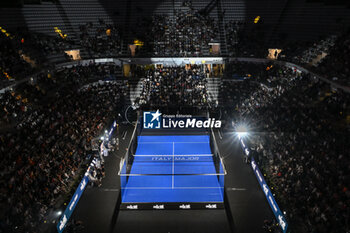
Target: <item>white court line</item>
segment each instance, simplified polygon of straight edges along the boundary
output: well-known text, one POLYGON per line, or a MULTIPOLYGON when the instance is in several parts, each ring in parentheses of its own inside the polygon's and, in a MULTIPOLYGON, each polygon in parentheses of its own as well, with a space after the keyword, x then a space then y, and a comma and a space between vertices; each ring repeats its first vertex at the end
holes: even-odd
POLYGON ((225 188, 220 186, 221 187, 130 187, 120 188, 123 189, 220 189, 225 188))
POLYGON ((213 154, 194 154, 178 155, 173 154, 171 155, 134 155, 134 157, 164 157, 169 156, 167 157, 174 156, 190 157, 200 156, 198 157, 203 156, 213 156, 213 154))
MULTIPOLYGON (((223 173, 219 173, 197 174, 189 173, 187 174, 176 174, 176 176, 180 176, 178 175, 185 176, 220 176, 218 175, 223 176, 227 174, 223 173)), ((126 176, 124 177, 131 176, 150 176, 148 177, 153 176, 165 176, 169 175, 169 176, 172 174, 168 174, 161 173, 157 174, 120 174, 120 176, 126 176)))
POLYGON ((175 158, 174 154, 175 146, 174 147, 175 143, 173 143, 173 158, 172 171, 173 175, 172 176, 172 188, 174 188, 174 164, 175 158))
POLYGON ((159 144, 166 143, 175 143, 173 142, 155 142, 151 141, 149 142, 138 142, 138 144, 142 144, 153 143, 161 143, 159 144))
POLYGON ((155 142, 151 141, 153 142, 138 142, 138 144, 142 144, 153 143, 157 144, 156 143, 160 144, 167 143, 192 143, 190 144, 199 143, 209 143, 209 141, 207 142, 155 142))

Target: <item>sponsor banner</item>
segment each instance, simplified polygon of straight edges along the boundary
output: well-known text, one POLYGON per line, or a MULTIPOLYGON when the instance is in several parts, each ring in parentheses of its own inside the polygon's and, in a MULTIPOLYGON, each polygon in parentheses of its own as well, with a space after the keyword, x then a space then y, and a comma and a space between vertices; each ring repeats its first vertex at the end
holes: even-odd
POLYGON ((122 203, 120 207, 121 210, 178 210, 209 209, 223 209, 225 204, 221 203, 128 203, 122 203))
POLYGON ((88 183, 89 179, 87 173, 86 173, 75 192, 72 198, 62 216, 57 225, 57 229, 59 233, 63 232, 68 222, 68 221, 72 214, 80 198, 84 191, 86 186, 88 183))
MULTIPOLYGON (((62 215, 57 225, 57 229, 59 233, 63 232, 69 220, 69 219, 73 212, 77 204, 85 189, 85 188, 89 181, 88 174, 91 168, 91 167, 95 166, 96 160, 95 158, 90 164, 83 178, 75 192, 71 200, 66 209, 62 215)), ((118 122, 114 121, 109 131, 106 131, 104 137, 107 142, 110 138, 113 132, 116 128, 117 127, 117 123, 118 122)), ((106 148, 105 150, 104 142, 102 142, 100 146, 101 152, 103 151, 107 152, 106 148)))
POLYGON ((95 159, 97 158, 93 159, 88 168, 84 176, 74 194, 72 198, 64 212, 57 225, 57 229, 59 233, 63 232, 69 220, 69 219, 73 212, 76 206, 86 187, 89 181, 89 177, 88 176, 91 169, 93 167, 96 165, 97 159, 95 159))
MULTIPOLYGON (((283 232, 283 233, 287 233, 288 224, 274 197, 263 176, 254 159, 254 158, 251 157, 251 166, 258 181, 261 187, 270 206, 274 214, 276 219, 280 226, 283 232)), ((241 140, 241 144, 244 151, 246 155, 249 155, 249 150, 245 145, 242 139, 241 140)))
POLYGON ((220 128, 222 123, 221 120, 217 120, 214 118, 194 117, 191 115, 183 115, 179 114, 173 115, 167 115, 163 114, 158 110, 156 111, 147 111, 143 112, 143 128, 146 129, 203 129, 216 128, 220 128))

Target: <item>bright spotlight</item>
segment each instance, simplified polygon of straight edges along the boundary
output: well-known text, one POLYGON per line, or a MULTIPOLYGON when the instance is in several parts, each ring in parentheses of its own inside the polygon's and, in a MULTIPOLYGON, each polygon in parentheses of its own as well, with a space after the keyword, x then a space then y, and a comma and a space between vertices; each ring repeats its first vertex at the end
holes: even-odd
POLYGON ((103 140, 104 140, 104 139, 103 135, 100 139, 103 140))
POLYGON ((239 138, 243 138, 249 134, 246 132, 237 132, 237 134, 239 138))
POLYGON ((62 211, 57 211, 56 215, 57 213, 57 216, 60 216, 62 213, 62 211))
POLYGON ((239 139, 248 136, 248 130, 247 126, 243 125, 238 125, 236 128, 236 135, 237 135, 239 139))

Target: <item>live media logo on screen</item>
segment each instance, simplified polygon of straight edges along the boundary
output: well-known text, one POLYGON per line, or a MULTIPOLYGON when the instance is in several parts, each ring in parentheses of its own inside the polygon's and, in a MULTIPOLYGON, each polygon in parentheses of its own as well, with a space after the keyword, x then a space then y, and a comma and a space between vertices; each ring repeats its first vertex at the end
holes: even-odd
POLYGON ((143 112, 143 129, 159 129, 164 128, 162 129, 181 128, 221 128, 221 120, 217 120, 214 118, 203 118, 193 117, 189 115, 163 115, 158 111, 149 111, 143 112))
POLYGON ((147 129, 160 129, 161 127, 161 121, 162 117, 160 116, 163 114, 161 114, 158 109, 156 112, 144 112, 143 115, 143 127, 147 129))

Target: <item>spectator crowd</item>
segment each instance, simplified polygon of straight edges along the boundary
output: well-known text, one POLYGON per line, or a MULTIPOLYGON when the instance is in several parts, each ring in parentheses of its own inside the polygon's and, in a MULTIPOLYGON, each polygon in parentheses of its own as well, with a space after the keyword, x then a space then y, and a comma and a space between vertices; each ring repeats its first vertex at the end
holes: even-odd
POLYGON ((137 101, 138 105, 145 108, 149 107, 153 108, 158 107, 173 107, 177 108, 186 107, 204 107, 207 105, 208 97, 206 90, 206 78, 209 71, 204 68, 204 66, 200 66, 192 65, 193 66, 182 67, 178 66, 172 67, 163 67, 147 69, 144 70, 145 77, 142 82, 142 91, 140 97, 137 101))
MULTIPOLYGON (((2 95, 1 102, 1 119, 0 150, 2 161, 1 165, 0 182, 1 194, 0 198, 1 212, 0 232, 7 232, 19 231, 28 232, 35 232, 39 223, 43 222, 46 216, 46 212, 56 204, 58 200, 70 192, 72 184, 78 177, 87 160, 92 154, 91 141, 95 138, 109 126, 110 122, 117 114, 121 108, 124 96, 126 92, 122 86, 114 82, 100 82, 94 85, 90 85, 80 88, 84 84, 88 82, 90 77, 94 75, 100 75, 103 66, 92 64, 88 66, 75 67, 54 72, 50 75, 42 75, 35 80, 24 84, 13 90, 2 95), (6 125, 12 127, 2 128, 6 125)), ((91 171, 91 177, 95 177, 98 182, 103 174, 102 166, 91 171)))
POLYGON ((201 14, 196 10, 190 7, 186 10, 175 9, 172 15, 154 15, 151 17, 146 17, 139 20, 133 33, 135 37, 144 41, 144 45, 138 48, 136 55, 163 56, 181 57, 196 56, 206 56, 210 55, 210 47, 209 43, 218 42, 218 37, 219 37, 217 21, 209 16, 205 16, 201 14))
POLYGON ((99 22, 94 24, 95 23, 90 22, 80 26, 80 42, 83 48, 84 48, 89 52, 91 57, 111 57, 120 56, 122 51, 121 44, 122 37, 121 30, 120 26, 113 24, 108 24, 103 20, 99 18, 99 22))
MULTIPOLYGON (((89 23, 80 26, 77 41, 35 33, 24 30, 9 34, 0 33, 0 89, 25 78, 30 79, 0 94, 0 152, 2 160, 0 167, 0 232, 26 231, 33 232, 44 219, 48 211, 63 196, 71 192, 72 187, 92 154, 91 142, 109 126, 110 120, 121 112, 127 99, 128 86, 114 81, 91 83, 104 78, 113 79, 122 70, 118 66, 105 64, 101 65, 93 64, 63 68, 50 72, 44 64, 48 56, 60 54, 68 61, 71 57, 63 55, 65 50, 79 48, 87 52, 89 57, 110 57, 122 55, 123 36, 121 26, 100 21, 96 23, 89 23)), ((350 94, 303 72, 271 63, 257 64, 242 62, 233 62, 226 65, 217 108, 222 108, 225 117, 228 121, 248 123, 252 133, 249 143, 252 151, 251 155, 257 161, 265 176, 294 231, 302 233, 349 232, 349 202, 350 198, 349 181, 350 94)), ((211 55, 210 43, 219 42, 218 22, 210 16, 204 16, 192 7, 191 1, 185 1, 182 8, 169 15, 156 15, 140 20, 131 34, 145 43, 137 47, 136 55, 182 57, 211 55)), ((141 78, 141 95, 132 103, 141 109, 172 108, 180 110, 185 107, 203 109, 210 108, 206 82, 211 75, 207 65, 158 66, 142 66, 136 73, 137 78, 141 78)), ((350 52, 349 31, 337 37, 333 36, 313 43, 289 44, 282 53, 286 60, 307 66, 316 73, 344 86, 350 86, 349 56, 350 52)), ((244 21, 230 21, 225 24, 227 48, 230 56, 266 57, 267 49, 263 46, 260 31, 249 31, 244 21)), ((103 162, 99 161, 95 168, 91 170, 90 178, 96 186, 100 186, 104 175, 103 162)))
POLYGON ((337 38, 335 42, 333 47, 329 50, 329 55, 324 58, 321 62, 318 67, 315 71, 316 72, 335 82, 339 83, 348 87, 350 87, 350 31, 349 29, 348 32, 341 35, 337 38))
POLYGON ((234 123, 245 122, 251 131, 250 146, 252 150, 251 154, 258 163, 264 174, 268 184, 272 187, 276 199, 286 214, 293 231, 298 232, 349 232, 349 215, 348 210, 350 197, 349 186, 349 146, 348 139, 350 135, 349 119, 350 111, 350 94, 338 89, 332 88, 329 84, 313 78, 309 75, 287 68, 275 66, 263 75, 260 74, 240 82, 226 81, 222 91, 231 95, 231 100, 224 102, 227 119, 233 119, 234 123))

